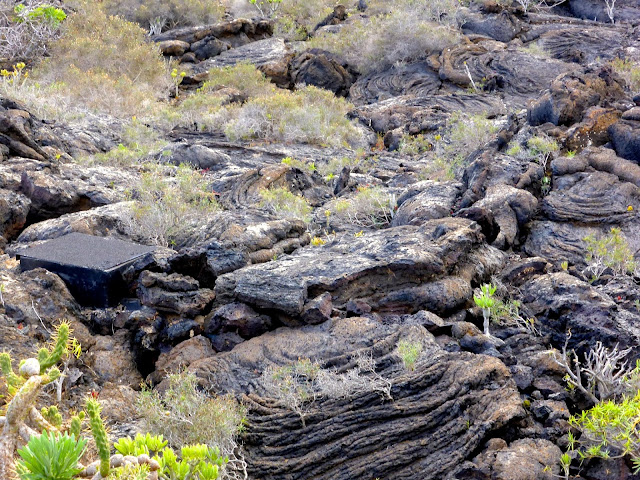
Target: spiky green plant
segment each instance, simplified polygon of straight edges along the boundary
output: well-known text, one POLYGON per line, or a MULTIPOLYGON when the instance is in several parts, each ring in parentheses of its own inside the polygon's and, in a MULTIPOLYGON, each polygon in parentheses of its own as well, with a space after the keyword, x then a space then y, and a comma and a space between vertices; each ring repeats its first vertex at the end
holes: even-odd
POLYGON ((41 435, 31 437, 26 446, 17 451, 21 458, 17 464, 17 472, 22 480, 72 480, 79 472, 78 463, 83 454, 86 447, 87 441, 83 439, 77 439, 73 436, 45 432, 41 435))
POLYGON ((484 334, 490 337, 489 327, 489 323, 491 312, 492 307, 494 307, 496 299, 493 296, 498 288, 491 284, 485 284, 481 286, 481 294, 473 297, 476 305, 482 309, 484 324, 484 334))
POLYGON ((105 427, 101 417, 101 407, 98 401, 92 398, 88 398, 86 402, 86 411, 88 416, 92 434, 97 448, 100 461, 99 473, 104 478, 108 477, 110 470, 110 449, 109 442, 105 427))

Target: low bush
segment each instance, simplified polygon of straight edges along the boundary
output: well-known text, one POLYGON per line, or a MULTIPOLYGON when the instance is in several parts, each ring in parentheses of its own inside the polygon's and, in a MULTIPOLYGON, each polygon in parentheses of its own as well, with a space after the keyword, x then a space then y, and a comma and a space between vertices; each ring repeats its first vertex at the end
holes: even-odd
POLYGON ((430 163, 421 173, 421 178, 435 180, 452 180, 458 177, 466 166, 465 161, 471 154, 488 143, 498 130, 498 126, 484 115, 480 114, 468 115, 456 113, 449 118, 446 126, 437 133, 419 135, 415 137, 406 137, 401 140, 400 148, 407 153, 417 155, 424 155, 426 160, 430 163))
POLYGON ((160 133, 134 118, 129 124, 125 126, 121 139, 122 141, 117 147, 105 153, 96 154, 81 161, 90 165, 97 164, 124 167, 143 162, 152 154, 160 151, 168 143, 160 139, 160 133))
POLYGON ((370 187, 366 186, 358 188, 357 192, 352 197, 340 199, 328 206, 332 214, 336 218, 356 226, 371 228, 383 228, 391 223, 397 207, 395 197, 387 192, 381 187, 376 186, 370 187))
POLYGON ((146 41, 144 31, 138 26, 119 17, 106 15, 98 3, 83 2, 76 13, 69 16, 64 24, 63 35, 51 44, 49 50, 50 56, 33 73, 34 80, 41 85, 41 94, 46 102, 58 101, 60 110, 77 109, 87 109, 122 117, 129 117, 141 114, 152 107, 157 98, 165 92, 170 84, 166 65, 157 46, 146 41))
POLYGON ((281 366, 273 366, 264 370, 261 379, 261 383, 270 397, 276 399, 285 407, 299 415, 304 427, 305 417, 316 399, 321 396, 333 399, 350 399, 357 395, 370 392, 376 392, 386 399, 391 399, 391 382, 376 372, 376 363, 371 355, 360 353, 353 357, 354 366, 345 372, 341 373, 334 369, 323 369, 319 364, 308 359, 301 359, 292 364, 281 366))
POLYGON ((179 27, 217 23, 224 17, 225 9, 221 1, 211 0, 103 0, 104 8, 109 15, 118 15, 130 21, 135 22, 146 29, 154 28, 153 33, 158 33, 165 29, 171 29, 179 27))
POLYGON ((197 226, 204 216, 217 213, 221 209, 209 187, 205 177, 199 172, 185 165, 181 165, 169 171, 173 176, 165 176, 160 168, 151 165, 148 172, 142 174, 140 183, 131 193, 131 197, 134 201, 131 211, 130 219, 132 230, 146 238, 148 242, 163 246, 180 245, 191 230, 197 226))
POLYGON ((146 387, 142 390, 137 403, 137 409, 142 418, 145 430, 163 435, 171 447, 180 448, 189 444, 204 444, 213 448, 218 448, 222 455, 232 456, 237 445, 238 434, 242 431, 245 421, 245 408, 229 396, 212 397, 199 390, 197 377, 192 373, 185 371, 168 375, 169 386, 163 395, 146 387))
POLYGON ((615 58, 609 63, 619 75, 623 77, 632 92, 636 93, 640 91, 640 62, 635 61, 628 59, 615 58))
POLYGON ((619 228, 611 228, 610 233, 599 238, 592 234, 584 238, 587 251, 585 258, 587 265, 585 273, 591 273, 593 281, 597 279, 608 269, 611 269, 615 275, 624 275, 633 273, 637 267, 634 255, 624 235, 619 228))
POLYGON ((404 339, 398 342, 396 352, 402 361, 404 366, 408 370, 412 371, 415 369, 415 365, 423 351, 423 343, 404 339))
POLYGON ((35 0, 26 0, 18 3, 4 0, 0 4, 0 57, 10 61, 23 60, 33 60, 46 54, 49 43, 59 35, 61 26, 66 17, 65 11, 46 2, 35 0))
POLYGON ((295 194, 291 192, 286 188, 282 187, 275 188, 263 189, 259 192, 261 199, 260 206, 266 209, 280 218, 292 218, 301 220, 306 223, 310 222, 312 209, 304 197, 295 194))
POLYGON ((618 401, 611 400, 599 403, 592 408, 570 418, 570 425, 582 431, 582 436, 573 446, 578 448, 578 455, 582 458, 592 458, 611 459, 629 457, 633 464, 634 473, 640 473, 640 433, 638 429, 638 417, 640 410, 640 390, 633 394, 618 401))
POLYGON ((274 84, 270 82, 260 70, 253 65, 248 63, 241 63, 231 66, 211 69, 206 80, 200 90, 205 93, 215 93, 222 88, 231 88, 237 90, 241 95, 249 98, 259 96, 265 96, 274 93, 276 88, 274 84))
POLYGON ((454 45, 459 40, 459 32, 445 24, 451 22, 455 23, 455 17, 459 4, 454 1, 429 2, 426 8, 424 3, 413 0, 394 1, 392 9, 387 2, 380 6, 380 14, 361 18, 344 25, 338 33, 322 33, 315 36, 308 44, 314 47, 322 48, 339 54, 362 73, 366 73, 385 68, 397 63, 409 62, 425 58, 430 54, 440 52, 446 47, 454 45))
POLYGON ((360 130, 346 118, 346 114, 352 109, 351 105, 343 99, 326 90, 311 86, 306 86, 294 92, 280 91, 250 100, 244 104, 231 109, 230 114, 232 119, 226 124, 225 133, 230 140, 247 139, 266 139, 285 142, 299 142, 323 145, 340 146, 348 145, 357 146, 364 144, 364 139, 360 130))

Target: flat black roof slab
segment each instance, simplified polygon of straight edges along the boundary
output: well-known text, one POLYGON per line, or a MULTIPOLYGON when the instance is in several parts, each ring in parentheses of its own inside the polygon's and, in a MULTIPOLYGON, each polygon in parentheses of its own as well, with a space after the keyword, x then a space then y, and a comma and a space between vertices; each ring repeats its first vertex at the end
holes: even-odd
POLYGON ((19 250, 18 257, 23 271, 39 268, 44 268, 57 274, 65 281, 70 291, 81 304, 89 306, 104 307, 117 303, 125 292, 126 286, 122 278, 122 273, 127 267, 140 258, 153 252, 154 248, 112 238, 100 237, 78 233, 73 233, 19 250))

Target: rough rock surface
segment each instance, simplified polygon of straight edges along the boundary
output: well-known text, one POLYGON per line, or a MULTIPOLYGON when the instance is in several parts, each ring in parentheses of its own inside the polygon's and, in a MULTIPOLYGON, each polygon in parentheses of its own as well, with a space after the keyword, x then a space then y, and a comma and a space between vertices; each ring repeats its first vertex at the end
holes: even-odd
POLYGON ((380 326, 377 322, 361 318, 351 318, 300 329, 283 328, 239 345, 233 351, 194 363, 189 367, 201 376, 217 375, 222 390, 239 390, 248 394, 249 410, 245 449, 251 475, 257 478, 360 478, 365 475, 379 476, 398 475, 411 479, 423 474, 430 478, 444 478, 448 472, 494 432, 523 414, 520 398, 507 368, 497 359, 465 353, 447 353, 437 346, 432 336, 420 327, 380 326), (385 376, 399 367, 389 356, 398 339, 406 336, 416 339, 422 338, 428 353, 418 369, 394 377, 390 392, 392 401, 375 391, 361 393, 353 398, 316 398, 305 415, 305 427, 298 415, 284 409, 264 395, 254 378, 268 364, 285 364, 299 355, 346 370, 354 351, 369 352, 380 365, 379 374, 385 376), (381 446, 387 454, 379 455, 381 446))
POLYGON ((485 275, 501 263, 501 254, 482 248, 481 230, 477 224, 461 219, 451 219, 447 221, 428 221, 421 227, 397 227, 361 238, 348 239, 333 245, 326 245, 314 251, 307 251, 267 264, 252 266, 221 276, 216 283, 216 293, 220 302, 237 300, 258 308, 273 310, 294 317, 300 314, 308 300, 324 292, 331 292, 334 306, 344 307, 349 300, 359 299, 369 304, 373 309, 381 311, 414 311, 424 308, 437 312, 448 312, 465 304, 471 297, 471 280, 485 275), (457 273, 452 270, 455 264, 457 273))
POLYGON ((275 38, 266 39, 257 41, 229 50, 223 52, 219 55, 195 65, 192 70, 191 76, 204 72, 212 68, 219 67, 231 66, 241 62, 248 62, 253 64, 257 67, 276 84, 285 87, 290 85, 290 62, 294 56, 294 52, 283 40, 275 38))

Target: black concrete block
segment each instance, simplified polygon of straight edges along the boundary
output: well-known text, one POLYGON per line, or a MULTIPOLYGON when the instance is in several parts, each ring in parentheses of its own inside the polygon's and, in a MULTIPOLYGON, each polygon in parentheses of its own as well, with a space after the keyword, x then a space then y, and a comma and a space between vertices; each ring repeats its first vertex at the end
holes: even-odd
POLYGON ((80 304, 87 306, 102 307, 112 306, 121 299, 127 289, 121 273, 131 264, 142 256, 150 254, 155 248, 111 238, 99 237, 78 233, 72 233, 61 237, 21 249, 17 256, 23 271, 39 268, 44 268, 58 275, 64 280, 72 294, 80 304))

